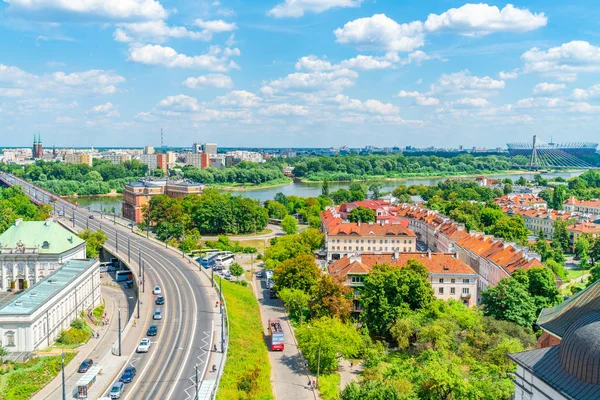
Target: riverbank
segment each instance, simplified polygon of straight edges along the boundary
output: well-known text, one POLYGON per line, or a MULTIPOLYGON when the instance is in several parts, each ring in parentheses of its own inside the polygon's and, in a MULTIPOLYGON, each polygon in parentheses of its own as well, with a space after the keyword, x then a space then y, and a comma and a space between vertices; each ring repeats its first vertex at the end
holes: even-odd
POLYGON ((288 185, 293 183, 293 180, 290 178, 285 178, 285 180, 282 179, 274 181, 271 181, 256 185, 257 184, 239 184, 234 186, 228 185, 213 184, 205 185, 208 188, 215 188, 220 190, 234 192, 241 191, 247 191, 267 189, 275 188, 288 185))
MULTIPOLYGON (((540 172, 524 170, 495 171, 493 172, 483 172, 475 174, 466 174, 456 175, 452 174, 424 175, 408 175, 401 177, 393 178, 382 176, 372 176, 364 177, 364 179, 346 180, 328 180, 329 183, 341 183, 364 182, 372 181, 395 182, 405 182, 409 180, 423 180, 448 178, 463 179, 472 179, 483 176, 493 178, 499 176, 504 176, 511 175, 518 176, 526 174, 538 173, 542 174, 567 173, 577 173, 582 172, 582 170, 574 169, 565 170, 551 170, 540 172)), ((324 180, 313 180, 302 178, 296 178, 296 180, 304 184, 310 184, 321 185, 324 180)))

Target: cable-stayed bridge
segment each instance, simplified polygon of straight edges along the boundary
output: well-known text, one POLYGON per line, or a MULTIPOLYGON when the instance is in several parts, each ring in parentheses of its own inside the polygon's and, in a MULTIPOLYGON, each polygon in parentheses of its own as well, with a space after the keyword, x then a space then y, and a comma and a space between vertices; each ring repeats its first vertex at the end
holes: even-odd
POLYGON ((527 163, 515 165, 515 167, 524 168, 535 171, 542 169, 598 169, 585 159, 595 154, 598 144, 590 142, 577 142, 560 144, 543 142, 534 135, 532 142, 518 143, 511 143, 507 144, 508 150, 510 156, 522 156, 527 158, 527 163))

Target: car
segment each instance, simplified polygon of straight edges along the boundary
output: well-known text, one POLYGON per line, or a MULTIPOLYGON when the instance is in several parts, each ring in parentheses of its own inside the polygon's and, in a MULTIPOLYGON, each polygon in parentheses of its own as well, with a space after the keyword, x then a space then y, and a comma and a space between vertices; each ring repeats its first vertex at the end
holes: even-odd
POLYGON ((150 339, 148 338, 143 338, 138 346, 136 350, 137 353, 146 353, 148 352, 151 345, 150 339))
POLYGON ((261 279, 262 279, 264 275, 262 271, 258 271, 257 273, 256 271, 256 278, 261 279))
POLYGON ((80 373, 84 373, 88 371, 89 369, 93 364, 93 360, 91 359, 85 359, 80 365, 78 369, 79 374, 80 373))
POLYGON ((130 383, 133 379, 136 374, 136 368, 132 366, 128 366, 124 371, 120 379, 120 382, 126 383, 130 383))
POLYGON ((112 388, 109 394, 110 398, 113 399, 119 399, 123 393, 125 389, 125 386, 123 382, 117 382, 112 388))
POLYGON ((157 309, 157 311, 156 309, 153 315, 153 320, 161 320, 162 318, 162 313, 161 311, 157 309))
POLYGON ((160 286, 155 286, 153 290, 153 294, 156 295, 161 295, 162 293, 160 286))
POLYGON ((94 215, 89 215, 89 219, 94 219, 95 218, 94 215))
POLYGON ((277 297, 277 293, 275 289, 271 288, 269 291, 269 298, 272 299, 276 299, 277 297))
POLYGON ((149 327, 147 332, 147 336, 155 336, 157 335, 158 327, 155 325, 153 325, 149 327))
POLYGON ((223 269, 222 266, 218 265, 214 265, 213 267, 213 271, 221 271, 223 269))
POLYGON ((164 305, 165 301, 165 300, 163 296, 159 296, 158 298, 157 296, 155 303, 158 305, 164 305))

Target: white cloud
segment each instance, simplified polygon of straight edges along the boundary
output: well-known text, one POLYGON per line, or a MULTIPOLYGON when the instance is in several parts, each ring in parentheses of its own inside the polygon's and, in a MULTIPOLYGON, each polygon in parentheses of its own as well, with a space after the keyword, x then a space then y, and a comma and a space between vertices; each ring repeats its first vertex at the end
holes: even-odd
POLYGON ((572 91, 572 95, 575 99, 580 100, 588 99, 588 98, 592 97, 596 97, 600 95, 600 84, 597 84, 590 87, 586 90, 586 89, 577 88, 572 91))
POLYGON ((544 94, 557 92, 562 90, 566 88, 566 84, 561 84, 542 82, 543 83, 539 83, 534 86, 533 91, 536 94, 542 93, 544 94))
POLYGON ((116 117, 121 116, 119 112, 113 104, 109 102, 107 102, 103 104, 100 104, 91 108, 89 112, 93 114, 100 114, 106 117, 116 117))
POLYGON ((209 74, 201 76, 195 77, 190 77, 185 80, 182 84, 189 88, 201 88, 208 87, 225 88, 229 88, 233 87, 233 80, 229 76, 222 74, 209 74))
POLYGON ((426 106, 435 106, 439 104, 439 99, 433 97, 419 96, 415 99, 417 105, 426 106))
POLYGON ((12 7, 24 10, 39 11, 53 10, 77 14, 86 14, 95 15, 111 19, 137 19, 158 20, 165 19, 168 14, 159 1, 153 0, 5 0, 12 7))
POLYGON ((148 42, 163 42, 168 38, 187 38, 195 40, 210 41, 212 38, 212 32, 205 30, 200 32, 188 30, 186 27, 180 26, 169 27, 162 19, 156 21, 151 21, 131 23, 119 24, 119 28, 114 33, 114 37, 116 41, 123 42, 130 42, 134 40, 148 42))
POLYGON ((568 104, 565 100, 558 98, 539 97, 535 98, 527 98, 519 100, 515 103, 515 108, 553 108, 562 107, 568 104))
POLYGON ((23 89, 15 88, 0 88, 0 97, 19 97, 23 96, 25 92, 23 89))
POLYGON ((284 0, 284 2, 277 5, 275 7, 268 11, 268 15, 279 18, 288 17, 302 17, 306 12, 321 13, 333 8, 359 7, 363 0, 284 0))
POLYGON ((515 8, 513 5, 509 4, 500 10, 498 7, 482 3, 477 4, 466 4, 458 8, 453 8, 439 15, 434 14, 430 14, 424 24, 425 30, 432 32, 443 30, 448 30, 456 32, 463 35, 472 36, 481 36, 490 34, 494 32, 525 32, 537 29, 546 25, 547 19, 543 13, 533 13, 526 9, 515 8))
POLYGON ((261 88, 261 92, 266 95, 273 94, 283 91, 298 92, 304 92, 321 91, 338 93, 345 88, 353 85, 358 77, 358 73, 348 69, 342 69, 329 72, 315 71, 308 73, 296 73, 290 74, 283 78, 270 81, 266 85, 261 88))
POLYGON ((389 103, 383 103, 377 100, 370 99, 364 102, 356 99, 352 99, 347 96, 339 94, 335 97, 335 101, 339 104, 339 108, 343 110, 348 110, 366 113, 384 115, 393 115, 398 114, 399 110, 397 106, 389 103))
POLYGON ((540 73, 544 75, 557 77, 562 81, 574 81, 577 77, 577 73, 584 72, 596 72, 600 71, 600 47, 592 45, 586 41, 572 41, 559 46, 550 48, 545 51, 535 47, 524 53, 521 58, 525 63, 524 68, 525 72, 531 72, 540 73))
POLYGON ((181 95, 169 96, 164 99, 158 104, 157 108, 175 111, 188 112, 196 112, 201 110, 205 108, 205 105, 203 103, 199 103, 197 99, 189 96, 180 94, 181 95))
POLYGON ((459 108, 481 108, 486 107, 490 104, 489 103, 486 99, 482 98, 463 98, 456 101, 452 102, 451 103, 452 107, 459 108))
POLYGON ((13 66, 9 66, 0 64, 0 82, 8 82, 12 83, 17 86, 20 86, 31 82, 31 80, 37 78, 36 76, 20 69, 20 68, 13 66))
POLYGON ((590 105, 589 103, 585 102, 580 102, 573 104, 569 109, 569 111, 576 112, 585 113, 589 113, 593 112, 595 113, 600 112, 600 106, 596 105, 590 105))
POLYGON ((293 115, 296 116, 300 116, 307 115, 308 111, 305 107, 298 105, 293 105, 285 103, 281 104, 272 105, 266 108, 263 108, 258 112, 263 115, 274 116, 289 116, 293 115))
POLYGON ((473 76, 467 69, 459 72, 448 74, 443 74, 438 80, 436 84, 432 85, 432 91, 436 93, 465 94, 470 94, 496 90, 505 88, 505 82, 501 80, 496 80, 488 76, 482 77, 473 76))
POLYGON ((518 78, 519 72, 518 68, 517 68, 507 72, 506 71, 502 71, 498 73, 498 77, 503 80, 507 80, 514 79, 518 78))
POLYGON ((361 48, 382 49, 390 51, 411 51, 424 45, 423 24, 419 21, 414 21, 410 23, 399 24, 384 14, 376 14, 371 17, 361 18, 348 22, 341 28, 336 29, 334 32, 337 42, 347 44, 354 44, 361 48))
POLYGON ((196 19, 195 24, 206 31, 210 32, 215 33, 229 32, 238 29, 236 23, 231 23, 221 20, 213 20, 207 21, 200 19, 196 19))
POLYGON ((397 97, 405 98, 408 97, 420 97, 421 95, 419 92, 415 91, 410 91, 401 90, 397 95, 397 97))
POLYGON ((228 59, 232 56, 238 56, 240 53, 238 49, 225 48, 224 50, 217 46, 211 46, 211 50, 206 54, 195 56, 191 56, 177 53, 173 48, 156 45, 144 45, 139 47, 133 46, 129 49, 129 60, 140 63, 150 65, 159 65, 171 68, 192 68, 203 69, 220 72, 225 72, 232 68, 237 68, 238 65, 228 59))
POLYGON ((261 100, 259 97, 252 93, 244 90, 238 91, 232 91, 224 96, 217 97, 216 101, 219 105, 241 107, 255 107, 259 105, 261 100))
POLYGON ((296 70, 328 71, 337 70, 347 68, 347 69, 370 70, 391 68, 399 59, 396 55, 391 53, 383 57, 378 57, 362 55, 359 55, 353 58, 341 61, 339 64, 333 64, 329 61, 321 59, 314 55, 306 56, 299 59, 295 66, 296 70))

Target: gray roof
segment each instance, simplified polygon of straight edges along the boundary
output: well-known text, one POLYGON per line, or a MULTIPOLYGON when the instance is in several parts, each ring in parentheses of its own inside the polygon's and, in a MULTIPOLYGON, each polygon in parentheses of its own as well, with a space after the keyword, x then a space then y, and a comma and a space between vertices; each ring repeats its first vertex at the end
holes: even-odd
POLYGON ((0 308, 0 316, 11 315, 27 315, 31 314, 50 299, 96 263, 97 259, 88 259, 84 260, 70 260, 63 266, 59 268, 52 274, 38 282, 12 299, 11 301, 0 308))
POLYGON ((507 356, 543 381, 566 398, 572 400, 595 400, 600 399, 600 385, 587 383, 568 374, 561 366, 559 358, 561 345, 512 354, 507 356))
POLYGON ((591 312, 600 311, 600 279, 593 284, 575 295, 569 298, 557 306, 543 309, 538 317, 537 324, 545 330, 560 338, 562 338, 569 327, 582 316, 591 312))
POLYGON ((565 371, 583 381, 593 384, 600 385, 600 312, 592 312, 583 316, 572 324, 567 330, 562 340, 560 347, 560 361, 561 365, 565 371))

